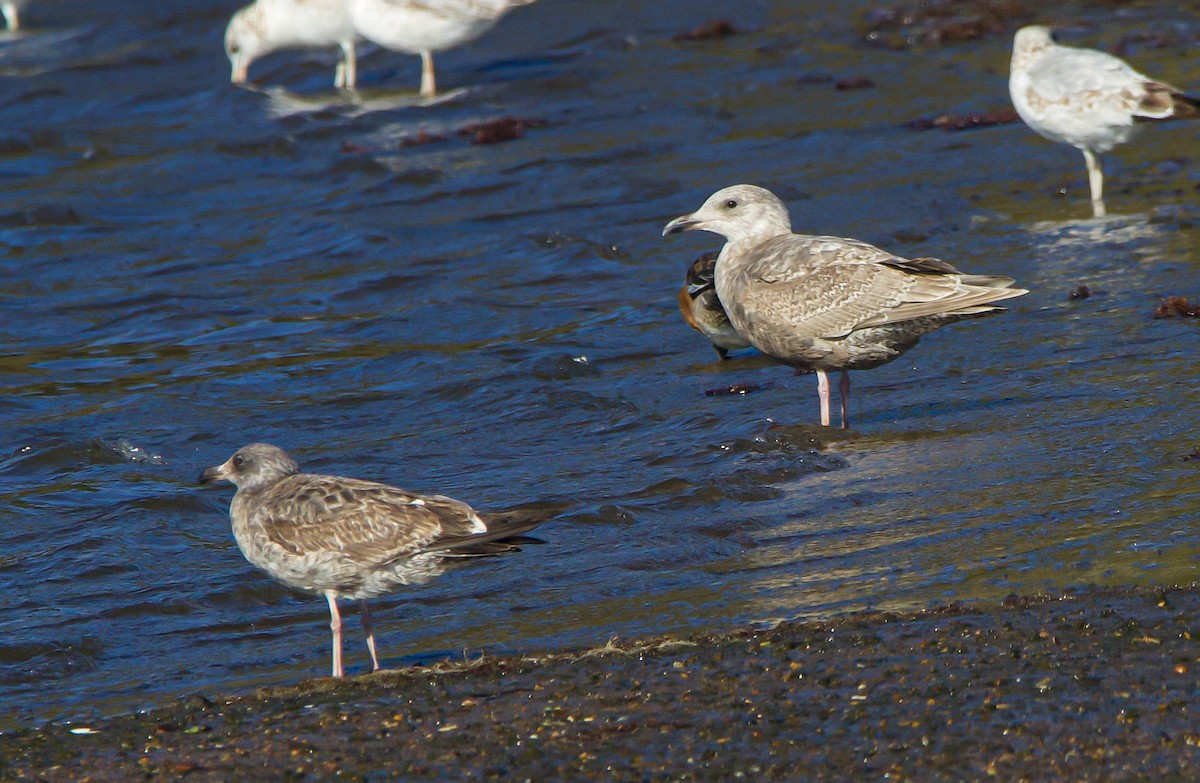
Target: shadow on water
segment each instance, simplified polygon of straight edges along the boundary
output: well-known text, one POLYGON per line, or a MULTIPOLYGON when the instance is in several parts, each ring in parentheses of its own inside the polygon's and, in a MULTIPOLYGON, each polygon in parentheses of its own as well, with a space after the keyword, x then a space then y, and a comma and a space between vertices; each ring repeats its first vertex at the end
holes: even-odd
MULTIPOLYGON (((0 451, 0 583, 11 602, 0 624, 0 729, 34 719, 136 709, 200 690, 224 691, 324 674, 329 636, 323 601, 291 593, 251 569, 233 543, 226 512, 232 489, 194 487, 195 474, 254 439, 282 445, 310 470, 371 478, 461 498, 485 509, 554 498, 573 507, 519 554, 457 568, 431 584, 378 601, 376 628, 385 662, 398 666, 465 651, 545 650, 649 632, 715 628, 869 607, 896 608, 1093 583, 1173 582, 1196 579, 1195 489, 1196 321, 1151 317, 1162 296, 1199 296, 1193 128, 1164 124, 1108 158, 1110 219, 1089 220, 1079 155, 1011 124, 957 133, 912 128, 915 119, 1005 107, 1009 31, 972 42, 891 50, 863 43, 863 20, 879 3, 803 7, 779 2, 737 9, 737 36, 673 42, 672 35, 731 12, 725 3, 544 2, 519 10, 485 38, 438 58, 443 97, 417 99, 415 59, 370 52, 359 96, 330 90, 333 53, 282 52, 254 69, 258 89, 230 87, 220 39, 231 6, 172 0, 152 8, 119 0, 99 19, 87 4, 34 4, 29 33, 0 38, 0 178, 7 198, 0 208, 0 420, 9 439, 0 451), (673 302, 689 262, 720 243, 710 234, 660 239, 661 226, 736 181, 766 185, 787 199, 797 230, 862 238, 907 256, 940 256, 969 271, 1010 275, 1032 291, 1001 315, 940 330, 892 365, 855 374, 850 432, 818 428, 815 381, 753 354, 723 362, 680 319, 673 302), (498 120, 503 132, 481 136, 461 130, 498 120)), ((1104 31, 1166 23, 1195 41, 1200 26, 1179 10, 1151 2, 1122 9, 1080 4, 1104 31)), ((1137 44, 1127 54, 1146 71, 1194 87, 1194 77, 1168 68, 1186 52, 1137 44)), ((351 672, 366 665, 354 620, 346 643, 351 672)))

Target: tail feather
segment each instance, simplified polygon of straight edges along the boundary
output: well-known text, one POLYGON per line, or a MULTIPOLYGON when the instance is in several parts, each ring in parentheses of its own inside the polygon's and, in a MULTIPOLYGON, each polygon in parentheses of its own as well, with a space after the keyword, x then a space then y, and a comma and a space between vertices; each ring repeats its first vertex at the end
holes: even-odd
POLYGON ((1173 116, 1184 119, 1200 117, 1200 99, 1177 93, 1174 97, 1174 111, 1173 116))
MULTIPOLYGON (((962 283, 967 285, 987 288, 1004 289, 1010 288, 1016 283, 1012 277, 1002 276, 971 274, 963 274, 960 279, 962 283)), ((1009 296, 1016 296, 1021 294, 1013 293, 1009 296)), ((1025 290, 1020 293, 1026 293, 1025 290)))
POLYGON ((542 502, 526 504, 502 511, 480 514, 488 529, 486 532, 453 538, 445 538, 427 547, 425 551, 442 551, 451 556, 489 556, 519 549, 519 544, 544 543, 539 539, 522 535, 565 511, 569 504, 561 503, 542 502))
POLYGON ((1173 119, 1186 119, 1200 117, 1200 99, 1185 95, 1173 86, 1159 82, 1148 82, 1143 86, 1146 88, 1139 101, 1135 115, 1136 121, 1157 121, 1173 119))

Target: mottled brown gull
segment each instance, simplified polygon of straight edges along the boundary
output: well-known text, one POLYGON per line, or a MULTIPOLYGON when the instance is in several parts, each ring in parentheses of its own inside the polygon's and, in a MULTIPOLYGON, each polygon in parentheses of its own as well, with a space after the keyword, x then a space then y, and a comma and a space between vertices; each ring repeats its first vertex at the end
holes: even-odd
POLYGON ((515 7, 530 4, 536 0, 345 0, 355 27, 361 36, 389 50, 410 54, 420 54, 422 61, 422 75, 420 93, 423 97, 433 97, 436 93, 433 53, 456 47, 479 37, 497 23, 499 19, 515 7))
POLYGON ((1106 215, 1102 194, 1103 175, 1098 156, 1129 140, 1141 121, 1200 117, 1200 101, 1185 95, 1177 88, 1143 75, 1118 58, 1100 51, 1058 45, 1049 27, 1034 25, 1021 28, 1015 35, 1009 81, 1010 94, 1016 111, 1030 128, 1047 139, 1071 145, 1082 151, 1088 170, 1090 192, 1094 216, 1099 217, 1106 215))
POLYGON ((344 0, 257 0, 234 13, 227 27, 225 35, 225 50, 231 64, 231 82, 240 84, 247 81, 249 66, 257 59, 277 50, 286 48, 339 46, 344 54, 335 71, 335 87, 353 89, 356 85, 356 45, 357 35, 344 0))
POLYGON ((726 359, 730 350, 737 350, 749 347, 750 343, 734 329, 715 291, 714 272, 717 253, 709 252, 700 256, 689 266, 684 283, 678 294, 678 305, 684 320, 694 329, 707 337, 722 360, 726 359))
POLYGON ((842 428, 848 427, 849 370, 874 368, 892 360, 916 345, 922 335, 949 323, 1002 309, 992 303, 1028 293, 1013 286, 1011 278, 960 273, 948 263, 928 258, 904 259, 861 241, 834 237, 793 234, 786 206, 770 191, 751 185, 737 185, 715 192, 697 212, 671 220, 662 235, 698 228, 724 236, 727 241, 716 260, 715 288, 734 328, 759 350, 784 364, 817 372, 822 425, 830 426, 828 370, 840 370, 842 428))
POLYGON ((230 508, 234 538, 249 562, 288 586, 326 596, 331 616, 333 677, 344 676, 338 598, 359 599, 363 626, 374 671, 379 668, 367 599, 392 591, 400 586, 424 582, 444 571, 444 559, 493 555, 516 550, 523 534, 553 516, 549 508, 533 506, 492 513, 478 513, 465 503, 440 495, 420 495, 373 481, 304 473, 289 455, 275 446, 258 443, 240 448, 228 461, 201 473, 201 484, 227 479, 238 487, 230 508))

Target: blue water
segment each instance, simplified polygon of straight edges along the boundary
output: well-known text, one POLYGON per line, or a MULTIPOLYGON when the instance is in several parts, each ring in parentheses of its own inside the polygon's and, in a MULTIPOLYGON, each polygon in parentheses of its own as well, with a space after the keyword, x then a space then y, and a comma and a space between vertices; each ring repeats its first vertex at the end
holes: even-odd
MULTIPOLYGON (((1200 296, 1200 183, 1195 124, 1156 126, 1107 159, 1109 219, 1090 220, 1082 156, 1014 124, 957 133, 908 128, 919 117, 1005 108, 1009 30, 969 43, 892 51, 861 42, 870 2, 803 8, 784 2, 728 3, 547 0, 515 12, 484 39, 438 58, 443 100, 417 101, 417 59, 368 49, 358 98, 331 91, 334 52, 283 52, 254 65, 252 90, 230 86, 220 36, 235 2, 43 2, 26 9, 27 33, 0 37, 0 521, 0 586, 8 600, 0 626, 0 727, 146 708, 195 692, 223 693, 327 672, 328 620, 323 600, 290 592, 252 569, 234 546, 226 514, 232 487, 199 488, 195 476, 251 440, 283 445, 308 469, 371 478, 460 498, 486 509, 532 500, 567 500, 572 509, 521 553, 457 568, 430 585, 376 601, 376 629, 385 665, 603 643, 609 636, 714 629, 872 607, 897 608, 1099 583, 1145 584, 1196 580, 1200 499, 1194 411, 1200 410, 1197 321, 1150 317, 1162 295, 1200 296), (942 329, 894 364, 856 375, 850 433, 819 428, 814 382, 755 356, 723 362, 674 310, 687 263, 721 241, 708 234, 660 239, 661 226, 736 181, 769 186, 790 204, 796 230, 859 237, 909 256, 939 256, 969 271, 1011 275, 1032 291, 1003 315, 942 329), (545 121, 515 141, 474 146, 457 128, 506 116, 545 121), (725 15, 742 33, 717 41, 672 42, 671 35, 725 15), (760 386, 751 395, 705 395, 734 382, 760 386), (833 82, 859 75, 875 87, 838 91, 833 82)), ((1168 41, 1132 43, 1124 54, 1147 73, 1198 91, 1193 54, 1200 20, 1168 4, 1080 6, 1066 42, 1110 47, 1126 34, 1167 29, 1168 41)), ((347 668, 361 673, 367 662, 353 610, 347 611, 347 668)))

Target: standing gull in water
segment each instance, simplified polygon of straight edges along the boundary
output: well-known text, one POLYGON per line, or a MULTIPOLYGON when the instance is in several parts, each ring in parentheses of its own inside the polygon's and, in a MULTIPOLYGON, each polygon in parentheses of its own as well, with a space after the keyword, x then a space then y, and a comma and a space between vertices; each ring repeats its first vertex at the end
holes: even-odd
POLYGON ((20 12, 22 8, 28 4, 28 0, 0 0, 0 12, 4 16, 7 28, 11 32, 16 32, 20 30, 20 12))
POLYGON ((1098 154, 1107 152, 1131 138, 1139 121, 1200 117, 1200 101, 1187 96, 1171 85, 1146 77, 1118 58, 1100 51, 1062 46, 1055 42, 1050 27, 1035 25, 1022 28, 1015 34, 1009 82, 1010 95, 1016 111, 1030 128, 1047 139, 1071 145, 1082 151, 1087 166, 1094 217, 1103 217, 1106 213, 1102 196, 1103 176, 1098 154))
POLYGON ((516 6, 527 5, 536 0, 345 0, 355 27, 361 36, 389 50, 410 54, 420 54, 422 61, 421 97, 434 97, 436 93, 433 53, 455 47, 477 38, 496 24, 502 16, 516 6))
POLYGON ((344 0, 258 0, 234 13, 227 27, 225 37, 225 50, 232 66, 231 81, 239 84, 248 81, 248 67, 257 59, 282 48, 340 46, 344 56, 335 70, 335 87, 353 89, 356 85, 356 33, 344 0))
POLYGON ((698 228, 721 235, 727 240, 716 261, 715 288, 735 330, 762 352, 789 366, 817 372, 822 426, 830 426, 828 370, 840 370, 842 428, 848 427, 849 370, 868 369, 887 363, 916 345, 922 335, 949 323, 1003 309, 992 303, 1028 293, 1013 286, 1011 278, 966 274, 935 258, 903 259, 859 240, 793 234, 786 206, 770 191, 751 185, 737 185, 717 191, 695 212, 670 221, 662 235, 698 228))
POLYGON ((364 631, 374 670, 379 668, 367 599, 392 591, 399 586, 425 582, 443 571, 445 558, 494 555, 516 550, 523 540, 520 535, 548 519, 552 513, 534 507, 481 514, 466 504, 438 494, 424 496, 376 482, 333 476, 302 473, 294 460, 278 447, 257 443, 240 448, 228 461, 201 473, 201 484, 227 479, 238 487, 230 508, 234 538, 249 562, 288 586, 326 596, 331 616, 333 677, 344 676, 338 598, 359 599, 364 631))
POLYGON ((749 347, 750 343, 734 329, 716 293, 714 279, 714 271, 717 253, 709 252, 698 257, 689 267, 684 284, 678 293, 678 305, 684 320, 694 329, 707 337, 722 360, 727 359, 729 350, 737 350, 749 347))

